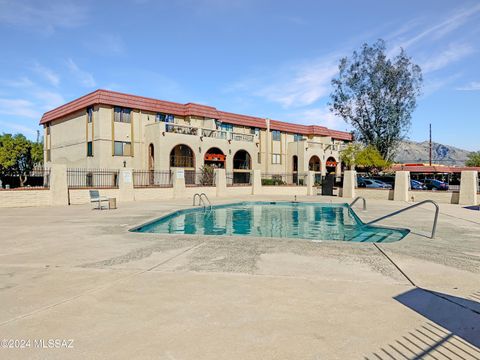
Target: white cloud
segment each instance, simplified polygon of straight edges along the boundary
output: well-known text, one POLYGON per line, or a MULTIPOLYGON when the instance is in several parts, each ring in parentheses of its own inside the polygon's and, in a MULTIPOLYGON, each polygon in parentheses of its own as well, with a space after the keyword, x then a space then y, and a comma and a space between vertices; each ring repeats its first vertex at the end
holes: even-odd
POLYGON ((60 76, 54 71, 42 65, 37 62, 36 61, 32 68, 34 71, 46 80, 52 85, 57 87, 60 83, 60 76))
POLYGON ((429 60, 425 61, 421 66, 423 72, 426 73, 435 71, 446 67, 451 64, 460 60, 475 52, 475 50, 473 46, 467 43, 452 43, 444 50, 438 54, 429 56, 429 60))
POLYGON ((86 48, 95 53, 103 55, 114 55, 123 54, 125 51, 125 43, 120 35, 112 34, 99 34, 93 42, 91 41, 85 43, 86 48))
POLYGON ((92 74, 83 70, 79 68, 75 62, 70 58, 69 57, 66 61, 66 63, 68 68, 72 73, 80 82, 83 86, 90 87, 94 87, 96 86, 96 82, 92 74))
POLYGON ((472 17, 480 13, 480 4, 470 7, 465 7, 457 10, 447 16, 442 21, 431 24, 424 28, 419 32, 411 34, 413 28, 418 27, 419 21, 412 21, 410 26, 404 28, 404 33, 411 33, 403 38, 401 33, 397 33, 399 39, 395 39, 396 45, 392 47, 392 52, 397 52, 400 47, 406 49, 423 41, 428 41, 437 40, 451 33, 470 21, 472 17))
POLYGON ((38 111, 35 105, 32 101, 24 99, 16 99, 0 98, 0 114, 10 115, 15 116, 37 119, 39 119, 40 115, 41 115, 38 111))
POLYGON ((25 135, 29 135, 32 137, 36 135, 36 130, 30 127, 10 121, 1 121, 0 119, 0 125, 6 127, 7 129, 14 130, 11 132, 19 132, 25 135))
POLYGON ((296 119, 301 123, 307 125, 315 125, 324 126, 329 128, 346 130, 347 131, 351 130, 351 127, 340 117, 338 117, 331 112, 328 107, 323 107, 309 108, 300 111, 286 114, 286 118, 291 119, 296 119))
POLYGON ((28 1, 10 0, 0 0, 0 23, 25 28, 33 28, 37 31, 48 33, 54 32, 56 28, 72 28, 80 26, 86 23, 88 12, 84 2, 76 2, 69 0, 36 1, 32 0, 28 1))
POLYGON ((59 93, 46 90, 38 90, 33 93, 33 96, 39 101, 41 105, 44 110, 50 110, 59 106, 65 103, 66 102, 62 95, 59 93))
POLYGON ((468 84, 457 88, 456 90, 465 91, 480 91, 480 81, 473 81, 468 84))

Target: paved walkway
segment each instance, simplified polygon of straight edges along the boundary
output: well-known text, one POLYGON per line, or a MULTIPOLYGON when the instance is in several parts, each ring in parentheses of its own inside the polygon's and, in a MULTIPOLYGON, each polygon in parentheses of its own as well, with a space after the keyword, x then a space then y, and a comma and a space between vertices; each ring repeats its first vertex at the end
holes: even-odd
MULTIPOLYGON (((182 236, 130 233, 129 228, 191 204, 186 201, 125 203, 113 211, 92 211, 90 206, 8 209, 0 209, 0 338, 30 340, 25 349, 0 349, 2 359, 217 359, 480 359, 480 212, 449 205, 442 205, 436 240, 428 239, 433 211, 428 205, 385 222, 411 228, 412 233, 399 242, 387 244, 370 244, 233 237, 182 236), (48 339, 68 339, 58 348, 48 349, 48 339)), ((357 211, 364 221, 404 207, 406 203, 370 201, 368 212, 357 211)), ((336 198, 308 197, 305 201, 342 201, 336 198)), ((214 203, 235 201, 240 199, 223 199, 214 203)), ((285 200, 281 197, 255 198, 285 200)))

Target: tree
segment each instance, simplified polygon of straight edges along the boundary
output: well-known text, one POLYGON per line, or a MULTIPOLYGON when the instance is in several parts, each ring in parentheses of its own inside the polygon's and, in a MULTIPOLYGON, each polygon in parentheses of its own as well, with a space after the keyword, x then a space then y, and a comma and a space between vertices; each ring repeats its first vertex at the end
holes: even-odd
POLYGON ((468 158, 466 162, 465 163, 466 166, 473 167, 480 167, 480 151, 476 151, 478 152, 472 152, 467 155, 468 158))
POLYGON ((43 145, 40 143, 34 143, 27 139, 24 135, 20 134, 13 135, 9 134, 2 134, 0 137, 0 174, 15 174, 19 176, 20 182, 20 186, 24 186, 28 175, 35 166, 43 162, 43 145))
POLYGON ((363 168, 366 172, 371 173, 376 173, 382 170, 390 165, 390 163, 384 159, 378 150, 372 145, 368 145, 358 153, 356 160, 356 165, 363 168))
POLYGON ((380 39, 371 46, 364 44, 360 52, 354 51, 351 58, 341 58, 339 65, 339 75, 332 80, 333 90, 331 95, 330 110, 353 126, 355 139, 366 145, 371 145, 378 149, 383 158, 392 161, 399 143, 405 136, 410 126, 411 115, 416 106, 416 99, 420 92, 422 81, 422 75, 420 67, 414 64, 402 48, 399 54, 391 59, 387 58, 385 42, 380 39))
POLYGON ((357 158, 359 154, 362 150, 362 146, 358 143, 352 142, 344 149, 340 152, 340 158, 342 162, 346 166, 351 170, 353 170, 355 166, 356 164, 357 166, 357 158))
POLYGON ((342 162, 348 167, 352 169, 356 166, 361 168, 366 172, 378 172, 382 170, 390 165, 390 163, 384 159, 380 153, 374 146, 370 145, 365 147, 357 143, 350 143, 345 149, 341 151, 340 156, 342 162))

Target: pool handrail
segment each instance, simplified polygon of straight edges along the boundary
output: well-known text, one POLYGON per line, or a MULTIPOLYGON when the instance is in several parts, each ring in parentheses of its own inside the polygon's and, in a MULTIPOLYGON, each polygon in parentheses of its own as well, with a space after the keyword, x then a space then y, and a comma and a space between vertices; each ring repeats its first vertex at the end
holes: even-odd
POLYGON ((349 207, 352 207, 358 200, 362 200, 363 202, 363 211, 366 211, 367 209, 366 199, 364 197, 360 196, 356 197, 349 205, 349 207))
POLYGON ((211 209, 212 206, 210 201, 208 197, 205 193, 201 192, 203 193, 195 193, 193 197, 193 206, 195 206, 195 202, 197 195, 199 199, 198 204, 198 206, 201 206, 203 203, 204 208, 206 207, 206 203, 204 199, 202 198, 205 198, 208 203, 208 205, 211 209))
POLYGON ((435 201, 431 200, 425 200, 418 203, 409 206, 409 207, 402 209, 396 211, 376 219, 367 223, 366 224, 366 225, 370 225, 399 214, 411 209, 417 207, 426 203, 430 203, 434 205, 435 207, 435 212, 433 225, 431 234, 430 238, 433 239, 435 236, 438 219, 439 211, 439 207, 437 203, 435 201))

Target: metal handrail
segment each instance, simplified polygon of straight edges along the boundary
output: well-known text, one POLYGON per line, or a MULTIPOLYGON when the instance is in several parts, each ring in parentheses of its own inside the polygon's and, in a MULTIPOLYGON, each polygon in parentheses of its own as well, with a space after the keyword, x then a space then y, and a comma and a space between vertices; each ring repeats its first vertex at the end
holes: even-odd
POLYGON ((370 225, 374 223, 376 223, 387 218, 394 216, 411 209, 417 207, 426 203, 432 203, 435 207, 435 213, 431 236, 430 238, 433 239, 435 236, 438 218, 439 212, 439 208, 438 204, 434 201, 430 200, 425 200, 423 201, 412 205, 408 207, 391 213, 379 218, 369 222, 365 225, 370 225))
POLYGON ((201 206, 203 203, 204 208, 205 208, 207 204, 206 205, 204 198, 208 202, 208 206, 211 208, 212 206, 210 201, 208 197, 205 193, 195 193, 193 199, 193 206, 195 206, 196 205, 195 201, 198 195, 199 200, 198 202, 198 206, 201 206))
POLYGON ((356 197, 349 205, 349 207, 352 207, 357 201, 361 199, 363 202, 363 211, 366 211, 367 210, 366 199, 364 197, 360 196, 356 197))

